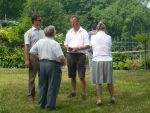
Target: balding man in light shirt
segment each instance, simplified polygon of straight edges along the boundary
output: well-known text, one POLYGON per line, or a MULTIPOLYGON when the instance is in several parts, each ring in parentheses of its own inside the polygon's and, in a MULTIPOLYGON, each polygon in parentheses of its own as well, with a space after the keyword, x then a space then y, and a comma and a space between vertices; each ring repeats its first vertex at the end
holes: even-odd
POLYGON ((86 54, 86 49, 90 47, 89 44, 88 35, 87 31, 80 26, 79 18, 77 16, 73 16, 70 18, 70 22, 72 26, 72 28, 67 32, 66 37, 64 44, 65 48, 66 48, 68 53, 67 58, 68 73, 68 77, 71 78, 72 91, 71 92, 68 96, 69 97, 75 97, 76 95, 76 71, 78 71, 78 75, 80 79, 82 91, 81 97, 84 101, 85 100, 87 96, 86 91, 85 71, 86 70, 85 63, 86 59, 85 52, 86 54))
POLYGON ((39 108, 42 109, 46 107, 46 108, 48 111, 55 110, 56 108, 56 100, 58 93, 60 85, 62 73, 61 70, 61 66, 64 66, 65 64, 65 60, 64 55, 60 46, 58 42, 57 42, 53 39, 56 32, 55 27, 51 25, 44 29, 45 35, 46 36, 45 38, 40 40, 31 48, 30 53, 33 54, 38 54, 39 59, 40 63, 40 70, 39 87, 39 108))

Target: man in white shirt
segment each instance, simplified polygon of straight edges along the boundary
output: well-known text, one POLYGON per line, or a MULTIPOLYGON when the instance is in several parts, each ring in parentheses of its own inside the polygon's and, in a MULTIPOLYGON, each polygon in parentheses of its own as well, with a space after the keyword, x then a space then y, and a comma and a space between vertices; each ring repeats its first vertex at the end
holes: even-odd
POLYGON ((86 93, 86 89, 85 72, 86 69, 85 64, 86 59, 85 52, 86 54, 86 49, 90 47, 89 44, 88 35, 87 31, 80 26, 79 18, 76 16, 72 16, 70 19, 70 20, 72 27, 72 28, 67 32, 66 37, 64 44, 65 48, 66 48, 68 53, 67 58, 68 73, 68 77, 71 78, 72 91, 69 95, 68 97, 72 97, 76 96, 76 72, 78 69, 78 74, 80 79, 82 91, 81 97, 82 99, 86 99, 87 94, 86 93))
POLYGON ((44 29, 45 35, 46 36, 45 38, 40 40, 31 48, 30 53, 33 54, 38 54, 39 59, 40 63, 40 69, 39 86, 39 102, 38 104, 40 109, 46 108, 48 111, 55 110, 56 108, 56 100, 58 93, 61 81, 62 72, 61 71, 61 66, 64 66, 65 64, 65 59, 61 48, 58 42, 57 42, 53 39, 56 33, 55 27, 51 25, 44 29))
POLYGON ((34 100, 35 94, 35 79, 36 75, 39 70, 39 64, 38 57, 35 55, 30 55, 29 53, 30 49, 38 40, 43 38, 45 36, 43 30, 40 28, 41 24, 41 16, 37 15, 33 15, 32 18, 32 28, 29 29, 24 35, 25 51, 25 64, 28 69, 29 67, 29 74, 28 89, 28 99, 30 100, 34 100))

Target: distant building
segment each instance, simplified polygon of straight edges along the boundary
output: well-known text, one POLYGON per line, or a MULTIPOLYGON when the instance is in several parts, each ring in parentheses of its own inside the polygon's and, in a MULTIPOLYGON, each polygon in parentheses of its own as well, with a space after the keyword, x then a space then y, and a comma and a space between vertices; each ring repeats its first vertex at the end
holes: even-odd
POLYGON ((20 23, 14 20, 0 20, 0 28, 10 25, 18 25, 20 23))

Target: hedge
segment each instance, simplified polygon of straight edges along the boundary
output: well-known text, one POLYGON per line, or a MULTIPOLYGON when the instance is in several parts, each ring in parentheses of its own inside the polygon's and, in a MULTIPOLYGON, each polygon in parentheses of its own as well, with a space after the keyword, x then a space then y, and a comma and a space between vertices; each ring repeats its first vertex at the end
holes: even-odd
POLYGON ((22 48, 15 48, 17 49, 11 48, 1 47, 0 50, 0 67, 3 68, 24 68, 25 67, 24 58, 24 49, 22 48))
MULTIPOLYGON (((25 59, 24 52, 24 48, 15 48, 17 49, 9 48, 1 47, 0 50, 0 67, 3 68, 24 68, 25 66, 25 62, 24 57, 25 59)), ((119 53, 117 54, 113 54, 113 68, 116 70, 130 70, 143 69, 144 67, 144 63, 143 59, 145 58, 139 58, 142 57, 137 54, 123 54, 119 53)))

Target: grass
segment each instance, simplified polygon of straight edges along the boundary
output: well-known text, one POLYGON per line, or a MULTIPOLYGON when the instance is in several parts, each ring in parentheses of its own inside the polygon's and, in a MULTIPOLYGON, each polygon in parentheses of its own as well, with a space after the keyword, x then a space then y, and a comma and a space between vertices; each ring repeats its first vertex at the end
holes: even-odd
MULTIPOLYGON (((69 95, 70 89, 70 81, 67 77, 67 69, 63 68, 63 73, 61 86, 59 94, 57 99, 57 103, 58 109, 52 113, 150 113, 150 72, 149 70, 127 71, 114 71, 115 85, 115 96, 117 100, 117 104, 110 104, 109 101, 109 94, 107 90, 107 86, 105 83, 103 86, 103 97, 104 103, 101 107, 97 107, 95 103, 96 103, 95 85, 94 85, 90 83, 89 70, 87 70, 87 77, 86 75, 87 85, 88 99, 84 101, 83 102, 80 98, 81 91, 79 81, 78 82, 78 87, 77 85, 78 90, 77 95, 76 97, 71 99, 67 98, 68 93, 69 95)), ((37 95, 36 93, 36 98, 34 102, 31 102, 27 100, 27 85, 28 77, 27 70, 25 69, 0 69, 0 113, 46 113, 48 112, 44 109, 45 110, 39 110, 37 106, 38 100, 38 89, 36 89, 37 95)), ((37 86, 38 81, 36 78, 36 88, 37 86)))

